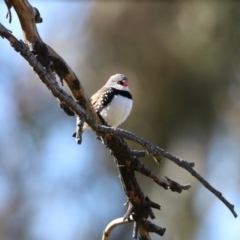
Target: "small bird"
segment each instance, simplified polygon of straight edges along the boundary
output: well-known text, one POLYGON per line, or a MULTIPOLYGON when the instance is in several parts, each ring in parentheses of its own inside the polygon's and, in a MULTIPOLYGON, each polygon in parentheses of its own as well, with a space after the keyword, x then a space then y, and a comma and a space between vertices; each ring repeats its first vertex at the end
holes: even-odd
MULTIPOLYGON (((96 112, 99 113, 108 124, 114 127, 118 126, 126 120, 129 115, 131 111, 133 102, 132 100, 132 96, 128 87, 129 83, 127 77, 122 74, 116 74, 111 76, 105 85, 94 94, 91 98, 91 102, 96 112)), ((83 131, 89 129, 89 126, 85 123, 83 127, 83 131)))

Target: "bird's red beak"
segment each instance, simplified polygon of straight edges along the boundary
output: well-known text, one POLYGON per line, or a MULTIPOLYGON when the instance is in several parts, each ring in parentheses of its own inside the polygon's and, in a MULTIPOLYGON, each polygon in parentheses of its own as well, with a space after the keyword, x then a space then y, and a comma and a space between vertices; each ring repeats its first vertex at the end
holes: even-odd
POLYGON ((124 86, 128 86, 128 81, 126 80, 122 80, 122 85, 124 86))

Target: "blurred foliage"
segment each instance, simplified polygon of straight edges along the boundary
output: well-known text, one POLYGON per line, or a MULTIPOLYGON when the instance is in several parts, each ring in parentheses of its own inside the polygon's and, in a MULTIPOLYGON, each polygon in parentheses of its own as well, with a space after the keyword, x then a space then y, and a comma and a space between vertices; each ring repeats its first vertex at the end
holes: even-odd
MULTIPOLYGON (((134 109, 131 116, 124 125, 128 129, 163 147, 168 149, 177 141, 184 141, 196 143, 201 146, 200 153, 183 145, 182 157, 188 156, 184 151, 193 151, 192 158, 200 167, 206 156, 215 127, 221 115, 229 106, 229 84, 238 72, 240 47, 238 43, 239 39, 239 7, 232 3, 202 2, 184 2, 178 1, 173 3, 159 2, 135 2, 115 3, 102 2, 94 4, 85 27, 88 41, 86 43, 86 61, 89 66, 82 74, 89 77, 95 81, 106 79, 109 73, 122 72, 128 76, 131 82, 131 88, 134 99, 134 109)), ((163 218, 172 215, 169 219, 172 231, 167 237, 171 239, 193 239, 199 222, 195 211, 191 210, 191 202, 195 191, 189 191, 187 200, 185 196, 167 196, 167 202, 171 204, 163 218), (174 208, 176 204, 180 206, 181 212, 174 208)), ((146 189, 153 187, 146 179, 140 178, 141 185, 146 189)), ((170 176, 180 173, 173 168, 169 172, 170 176)), ((147 165, 155 168, 153 161, 149 158, 147 165)), ((184 179, 193 182, 187 177, 182 177, 177 176, 175 180, 184 179)), ((159 198, 156 192, 154 201, 159 198)), ((167 174, 160 167, 162 174, 167 174)), ((161 191, 155 187, 153 191, 161 191)), ((174 147, 172 151, 178 151, 174 147)))
POLYGON ((233 24, 238 22, 233 12, 235 8, 230 4, 202 3, 183 3, 179 2, 173 4, 152 2, 132 3, 98 3, 93 7, 90 18, 86 24, 85 29, 89 37, 86 46, 88 50, 86 60, 90 65, 92 70, 96 73, 96 77, 109 74, 109 72, 122 71, 132 80, 132 89, 135 100, 134 113, 138 116, 129 120, 133 122, 134 131, 141 131, 143 135, 156 140, 165 148, 180 129, 181 133, 193 131, 208 139, 217 116, 227 96, 227 86, 235 73, 237 56, 233 57, 233 53, 239 51, 239 45, 230 43, 231 40, 237 44, 239 31, 233 24), (154 131, 149 131, 150 127, 154 131))
MULTIPOLYGON (((213 139, 230 129, 230 136, 239 133, 239 72, 240 50, 239 3, 228 3, 189 1, 159 2, 97 1, 90 4, 76 3, 67 14, 58 16, 59 22, 52 22, 52 15, 46 20, 43 9, 39 9, 45 20, 38 29, 45 27, 47 32, 45 41, 64 57, 76 72, 90 96, 105 83, 109 76, 117 72, 126 74, 130 81, 130 86, 134 99, 134 105, 132 113, 128 120, 121 126, 141 136, 180 157, 196 163, 198 172, 210 175, 207 162, 213 139), (78 20, 83 12, 87 15, 85 19, 78 20)), ((65 116, 57 106, 57 102, 30 70, 28 66, 11 66, 12 62, 0 58, 0 85, 2 110, 0 120, 2 126, 0 140, 0 185, 2 201, 0 205, 0 239, 8 240, 13 239, 100 239, 103 228, 114 218, 122 215, 126 209, 118 207, 126 200, 117 177, 117 173, 112 157, 92 135, 84 134, 83 146, 77 146, 71 137, 76 121, 65 116), (64 236, 64 229, 69 229, 72 233, 64 236)), ((164 240, 195 239, 205 215, 211 206, 212 199, 207 202, 204 195, 200 206, 196 206, 195 200, 199 184, 184 172, 168 161, 156 167, 155 163, 150 157, 143 162, 161 176, 165 175, 181 183, 190 182, 193 187, 190 191, 179 195, 161 189, 149 180, 137 174, 140 183, 146 193, 152 200, 162 204, 162 212, 156 212, 155 223, 167 228, 164 240)), ((115 230, 113 239, 129 239, 131 235, 131 226, 124 226, 115 230)), ((57 11, 53 6, 51 13, 57 11)), ((159 238, 153 235, 153 240, 159 238)), ((136 148, 135 144, 129 145, 136 148)))

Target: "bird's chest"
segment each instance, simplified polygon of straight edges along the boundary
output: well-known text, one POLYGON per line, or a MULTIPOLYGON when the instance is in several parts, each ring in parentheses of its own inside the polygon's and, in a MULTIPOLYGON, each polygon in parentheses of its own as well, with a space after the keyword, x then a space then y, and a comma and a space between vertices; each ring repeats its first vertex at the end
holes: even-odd
POLYGON ((120 125, 123 121, 125 121, 128 116, 130 113, 132 106, 132 100, 128 98, 124 97, 120 95, 115 95, 112 100, 100 113, 107 123, 108 123, 112 126, 116 126, 120 125))

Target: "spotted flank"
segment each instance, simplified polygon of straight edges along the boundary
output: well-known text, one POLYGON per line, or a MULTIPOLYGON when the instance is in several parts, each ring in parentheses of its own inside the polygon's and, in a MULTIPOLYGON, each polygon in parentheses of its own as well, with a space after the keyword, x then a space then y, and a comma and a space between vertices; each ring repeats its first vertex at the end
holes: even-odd
MULTIPOLYGON (((95 110, 101 114, 101 112, 103 109, 104 108, 110 104, 114 97, 115 95, 115 97, 120 96, 118 97, 126 98, 126 100, 130 100, 131 103, 132 101, 132 97, 129 91, 118 90, 118 89, 113 88, 109 88, 109 89, 101 94, 100 100, 99 100, 97 105, 95 106, 95 110)), ((117 106, 117 102, 115 107, 119 108, 120 107, 121 109, 121 105, 117 106)), ((119 103, 121 103, 121 98, 118 99, 120 99, 119 103)), ((118 100, 117 101, 118 103, 118 100)))

